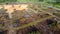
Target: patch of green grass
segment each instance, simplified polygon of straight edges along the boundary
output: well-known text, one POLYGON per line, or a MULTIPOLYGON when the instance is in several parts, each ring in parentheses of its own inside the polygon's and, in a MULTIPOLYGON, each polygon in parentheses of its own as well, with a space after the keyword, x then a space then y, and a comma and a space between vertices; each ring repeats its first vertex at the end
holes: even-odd
POLYGON ((38 0, 17 0, 17 2, 23 2, 21 3, 28 2, 38 2, 38 0))

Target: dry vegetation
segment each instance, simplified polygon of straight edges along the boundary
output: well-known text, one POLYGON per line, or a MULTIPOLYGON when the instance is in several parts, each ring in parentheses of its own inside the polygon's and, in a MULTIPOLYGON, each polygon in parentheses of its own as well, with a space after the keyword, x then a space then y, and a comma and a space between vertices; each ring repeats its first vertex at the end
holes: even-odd
MULTIPOLYGON (((20 6, 19 5, 3 5, 3 6, 7 6, 7 7, 3 7, 1 8, 1 6, 0 6, 1 10, 5 10, 5 11, 3 11, 4 13, 3 14, 2 13, 0 14, 0 31, 5 33, 4 34, 37 34, 37 33, 40 34, 41 33, 41 34, 51 34, 52 33, 52 34, 56 34, 56 33, 60 34, 59 32, 56 31, 59 31, 59 27, 57 27, 57 23, 59 24, 58 22, 58 19, 60 19, 58 16, 55 15, 55 14, 53 14, 54 13, 55 9, 49 9, 49 8, 48 9, 44 9, 44 8, 39 7, 39 5, 35 5, 35 4, 28 4, 26 5, 26 4, 21 4, 20 6), (9 14, 9 12, 11 13, 12 16, 12 18, 9 18, 10 16, 8 14, 9 14), (13 12, 10 12, 11 9, 13 12), (8 13, 5 12, 8 11, 8 13), (6 32, 3 31, 6 31, 6 32), (27 6, 29 6, 27 7, 27 6), (53 11, 53 13, 52 12, 53 11), (13 7, 12 6, 13 6, 13 7), (15 7, 14 7, 15 6, 15 7), (44 10, 43 9, 44 9, 44 10), (49 10, 48 9, 49 9, 49 10), (8 10, 9 10, 9 11, 8 10), (54 10, 54 11, 53 10, 54 10), (7 33, 6 33, 7 32, 7 33)), ((58 25, 58 26, 60 26, 58 25)))

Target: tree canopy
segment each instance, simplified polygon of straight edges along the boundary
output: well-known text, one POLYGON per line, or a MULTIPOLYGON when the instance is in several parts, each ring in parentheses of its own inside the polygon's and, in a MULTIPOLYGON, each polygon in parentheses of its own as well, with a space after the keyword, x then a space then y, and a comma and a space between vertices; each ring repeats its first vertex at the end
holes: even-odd
POLYGON ((0 3, 9 2, 16 2, 18 0, 0 0, 0 3))

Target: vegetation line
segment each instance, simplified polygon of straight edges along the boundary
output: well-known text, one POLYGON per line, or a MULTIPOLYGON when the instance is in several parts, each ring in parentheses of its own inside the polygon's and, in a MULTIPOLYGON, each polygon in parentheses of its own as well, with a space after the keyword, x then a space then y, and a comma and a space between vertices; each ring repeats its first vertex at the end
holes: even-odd
POLYGON ((45 11, 38 7, 37 8, 41 11, 47 13, 52 16, 57 18, 60 19, 60 18, 55 15, 54 15, 51 13, 45 11))
POLYGON ((18 28, 12 28, 16 30, 24 28, 35 25, 47 19, 53 18, 51 17, 53 16, 49 16, 45 18, 44 18, 31 22, 28 24, 26 24, 22 26, 16 27, 18 28))

